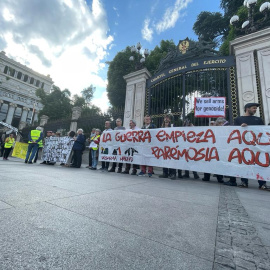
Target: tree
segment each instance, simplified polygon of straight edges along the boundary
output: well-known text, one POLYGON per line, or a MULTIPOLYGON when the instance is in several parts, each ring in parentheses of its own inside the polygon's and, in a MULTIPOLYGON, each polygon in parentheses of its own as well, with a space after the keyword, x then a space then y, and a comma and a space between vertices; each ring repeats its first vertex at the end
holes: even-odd
POLYGON ((229 29, 227 28, 229 28, 223 15, 219 12, 211 12, 203 11, 198 15, 197 20, 194 24, 193 29, 195 33, 195 34, 207 41, 214 41, 218 44, 224 35, 226 36, 229 29))
POLYGON ((82 96, 85 100, 86 103, 90 103, 90 102, 92 99, 96 88, 91 84, 90 86, 86 88, 81 91, 82 96))
MULTIPOLYGON (((108 63, 109 65, 107 77, 108 79, 107 91, 109 100, 113 108, 120 108, 125 106, 126 83, 123 77, 128 74, 135 71, 135 63, 139 61, 142 55, 135 53, 131 54, 130 47, 126 47, 126 49, 120 52, 118 52, 112 61, 108 63), (133 55, 135 59, 134 61, 129 61, 130 55, 133 55)), ((160 43, 160 46, 156 46, 150 53, 146 60, 146 66, 150 72, 150 73, 154 74, 158 67, 161 59, 167 54, 170 49, 175 48, 175 45, 171 39, 170 41, 166 40, 166 41, 162 40, 160 43)))
POLYGON ((45 115, 49 116, 50 120, 55 120, 65 118, 69 118, 71 115, 72 110, 72 106, 70 102, 70 94, 69 90, 66 89, 62 91, 61 92, 60 88, 54 85, 51 93, 47 95, 44 90, 40 88, 36 90, 36 95, 41 99, 41 103, 45 106, 43 108, 39 113, 39 118, 41 115, 45 115))

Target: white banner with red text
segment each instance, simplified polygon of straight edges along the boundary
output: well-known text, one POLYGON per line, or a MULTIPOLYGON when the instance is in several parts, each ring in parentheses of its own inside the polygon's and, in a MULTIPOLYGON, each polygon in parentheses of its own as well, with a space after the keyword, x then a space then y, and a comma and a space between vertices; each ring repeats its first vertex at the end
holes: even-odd
POLYGON ((270 149, 270 126, 256 126, 242 127, 228 126, 224 127, 220 127, 186 127, 134 130, 113 131, 105 132, 101 135, 99 160, 103 161, 127 163, 188 170, 193 171, 262 180, 270 181, 269 157, 270 149))

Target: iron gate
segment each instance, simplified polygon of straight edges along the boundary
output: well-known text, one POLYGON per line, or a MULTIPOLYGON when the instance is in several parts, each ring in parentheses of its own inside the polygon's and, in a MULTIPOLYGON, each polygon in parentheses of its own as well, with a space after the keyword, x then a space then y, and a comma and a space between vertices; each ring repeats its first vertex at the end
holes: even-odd
POLYGON ((233 119, 238 115, 238 106, 236 82, 235 65, 234 57, 230 56, 228 57, 215 57, 190 61, 185 63, 180 63, 157 74, 148 80, 147 84, 146 99, 146 106, 145 113, 151 115, 155 124, 160 127, 165 115, 170 114, 173 119, 174 126, 182 126, 186 118, 196 126, 204 126, 209 125, 210 118, 194 118, 194 97, 226 97, 226 119, 232 123, 233 119))

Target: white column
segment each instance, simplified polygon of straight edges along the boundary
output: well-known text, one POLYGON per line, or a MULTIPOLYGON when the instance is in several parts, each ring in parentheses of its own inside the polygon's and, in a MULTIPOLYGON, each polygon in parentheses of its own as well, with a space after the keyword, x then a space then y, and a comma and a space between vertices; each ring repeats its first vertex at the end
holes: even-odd
POLYGON ((6 122, 7 124, 11 124, 12 122, 13 117, 15 110, 15 109, 17 106, 16 104, 10 103, 9 102, 9 107, 7 115, 6 122))
POLYGON ((26 107, 23 107, 22 115, 20 121, 21 122, 25 122, 26 124, 27 115, 30 109, 26 107))
POLYGON ((125 109, 124 120, 124 126, 129 129, 129 121, 132 119, 136 120, 137 126, 137 127, 141 128, 143 124, 145 105, 146 82, 151 76, 150 72, 145 68, 138 71, 129 74, 125 76, 124 77, 127 83, 126 94, 125 109))
MULTIPOLYGON (((237 38, 230 43, 230 53, 235 55, 236 59, 237 76, 238 92, 240 115, 244 115, 244 105, 247 103, 254 102, 258 103, 259 99, 256 78, 255 57, 257 53, 258 58, 259 70, 259 81, 261 86, 261 90, 263 107, 264 111, 263 112, 266 124, 268 124, 269 118, 269 111, 270 105, 269 101, 270 93, 270 85, 269 81, 270 67, 270 59, 268 51, 270 50, 270 28, 269 28, 241 37, 237 38)), ((258 109, 256 115, 260 116, 258 109)))
POLYGON ((265 124, 268 125, 270 122, 270 45, 269 48, 264 49, 260 50, 257 51, 259 68, 260 72, 260 81, 262 96, 262 101, 263 105, 264 113, 265 124))

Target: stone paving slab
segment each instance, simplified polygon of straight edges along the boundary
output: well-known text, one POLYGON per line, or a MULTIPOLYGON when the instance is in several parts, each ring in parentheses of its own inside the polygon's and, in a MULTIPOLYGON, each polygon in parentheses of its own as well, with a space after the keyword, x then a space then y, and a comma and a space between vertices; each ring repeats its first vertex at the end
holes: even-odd
POLYGON ((213 196, 201 194, 196 194, 191 192, 193 191, 188 192, 179 190, 175 190, 162 188, 160 187, 150 186, 146 184, 142 184, 140 185, 135 185, 122 188, 119 188, 119 189, 136 193, 143 194, 155 197, 159 197, 162 198, 175 200, 185 202, 189 202, 189 203, 202 205, 212 207, 217 210, 217 206, 219 201, 219 197, 217 196, 213 196))
POLYGON ((192 179, 183 179, 174 181, 157 177, 161 172, 160 168, 155 168, 155 174, 152 178, 101 172, 85 169, 64 168, 58 165, 46 166, 38 164, 29 165, 20 160, 12 158, 7 162, 0 161, 0 269, 106 269, 239 269, 270 270, 269 253, 269 234, 270 226, 269 203, 270 193, 258 190, 258 181, 250 181, 248 190, 221 185, 212 176, 210 183, 192 179))
POLYGON ((0 240, 1 251, 0 256, 0 269, 87 269, 184 269, 210 269, 212 265, 211 261, 204 260, 161 244, 96 221, 61 208, 46 203, 38 204, 0 212, 1 221, 0 240))
POLYGON ((97 220, 128 231, 147 238, 179 249, 188 252, 191 250, 198 256, 206 259, 213 260, 215 236, 217 217, 217 211, 209 207, 171 200, 160 198, 119 190, 112 190, 108 191, 95 193, 67 199, 62 199, 51 201, 54 204, 97 220))

